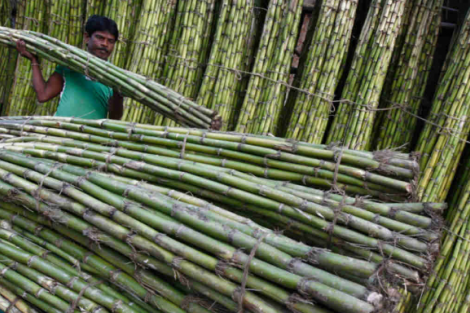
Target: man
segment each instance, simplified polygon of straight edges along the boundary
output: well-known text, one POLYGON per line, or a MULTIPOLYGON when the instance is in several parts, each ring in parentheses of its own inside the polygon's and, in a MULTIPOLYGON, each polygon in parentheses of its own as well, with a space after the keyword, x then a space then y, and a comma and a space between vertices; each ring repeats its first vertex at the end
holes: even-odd
MULTIPOLYGON (((60 94, 60 99, 57 111, 54 116, 73 117, 77 117, 89 119, 100 119, 107 118, 109 111, 109 118, 114 119, 121 119, 123 112, 123 98, 118 91, 113 91, 111 88, 91 79, 84 75, 62 66, 58 66, 55 71, 46 82, 43 77, 38 60, 34 55, 27 51, 25 42, 21 40, 17 42, 17 49, 21 55, 31 60, 33 76, 33 85, 37 98, 40 103, 46 102, 54 98, 60 94)), ((108 60, 113 50, 119 35, 116 23, 112 20, 105 17, 94 15, 89 18, 86 24, 84 38, 88 52, 104 60, 108 60)))

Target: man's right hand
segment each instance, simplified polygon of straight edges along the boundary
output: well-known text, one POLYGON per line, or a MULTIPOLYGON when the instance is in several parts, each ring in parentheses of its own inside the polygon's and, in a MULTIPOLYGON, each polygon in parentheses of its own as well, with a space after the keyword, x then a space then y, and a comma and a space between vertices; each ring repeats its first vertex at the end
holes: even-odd
POLYGON ((35 60, 35 56, 31 53, 28 50, 27 52, 26 43, 22 40, 18 40, 16 44, 16 47, 19 53, 24 57, 32 61, 35 60))

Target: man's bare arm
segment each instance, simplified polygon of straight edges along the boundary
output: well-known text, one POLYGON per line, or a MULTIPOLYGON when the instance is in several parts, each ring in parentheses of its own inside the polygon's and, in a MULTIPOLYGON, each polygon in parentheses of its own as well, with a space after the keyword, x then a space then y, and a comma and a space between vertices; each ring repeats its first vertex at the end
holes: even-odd
POLYGON ((24 41, 20 40, 17 43, 17 49, 21 55, 27 58, 31 61, 33 87, 36 93, 38 101, 41 103, 48 101, 59 95, 62 90, 64 82, 63 77, 59 73, 55 73, 49 78, 47 82, 44 80, 39 64, 38 59, 26 49, 26 45, 24 41))
POLYGON ((123 98, 121 94, 115 90, 114 89, 113 96, 109 99, 108 103, 109 107, 109 118, 111 119, 120 120, 123 114, 123 98))

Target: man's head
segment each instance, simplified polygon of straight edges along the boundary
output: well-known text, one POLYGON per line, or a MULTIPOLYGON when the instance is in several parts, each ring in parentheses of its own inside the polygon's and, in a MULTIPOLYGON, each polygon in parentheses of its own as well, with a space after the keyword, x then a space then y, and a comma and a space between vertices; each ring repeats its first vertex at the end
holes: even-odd
POLYGON ((102 59, 107 60, 111 54, 114 48, 115 44, 118 39, 119 35, 117 24, 113 20, 103 16, 93 15, 88 20, 85 26, 85 32, 84 36, 87 47, 89 52, 98 57, 102 59))

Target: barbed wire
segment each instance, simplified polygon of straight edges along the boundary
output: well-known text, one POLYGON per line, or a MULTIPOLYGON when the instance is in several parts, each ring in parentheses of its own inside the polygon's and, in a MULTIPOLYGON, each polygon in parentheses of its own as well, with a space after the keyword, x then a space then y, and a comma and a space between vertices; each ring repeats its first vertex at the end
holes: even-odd
MULTIPOLYGON (((226 71, 234 72, 237 77, 248 76, 255 76, 283 86, 294 91, 305 94, 308 96, 318 98, 330 104, 330 112, 335 112, 335 104, 343 104, 357 106, 364 108, 365 109, 357 108, 355 110, 370 112, 382 112, 396 110, 398 109, 413 118, 420 120, 425 123, 444 131, 452 137, 458 137, 458 140, 470 145, 470 141, 467 140, 461 137, 461 135, 452 128, 448 127, 444 127, 436 122, 421 116, 408 110, 410 106, 399 103, 388 101, 392 105, 388 107, 374 107, 369 104, 360 103, 347 99, 332 100, 335 96, 334 94, 322 93, 313 93, 306 89, 301 88, 282 80, 276 80, 269 77, 264 74, 233 68, 227 67, 219 64, 205 63, 198 62, 193 59, 187 59, 177 55, 168 54, 164 56, 165 59, 170 58, 183 59, 183 65, 190 63, 196 64, 199 66, 213 66, 226 71)), ((438 117, 440 116, 461 121, 465 121, 468 117, 466 116, 459 118, 441 112, 433 115, 438 117)), ((273 71, 268 71, 268 73, 276 73, 273 71)))

